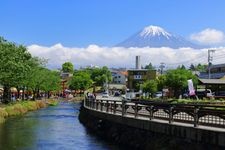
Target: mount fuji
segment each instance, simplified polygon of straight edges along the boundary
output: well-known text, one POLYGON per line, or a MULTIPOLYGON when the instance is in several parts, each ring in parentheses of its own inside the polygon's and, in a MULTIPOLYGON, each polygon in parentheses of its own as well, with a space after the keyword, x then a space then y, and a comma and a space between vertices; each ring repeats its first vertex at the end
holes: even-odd
POLYGON ((116 46, 121 47, 127 47, 125 48, 132 47, 167 47, 174 48, 189 47, 198 49, 199 48, 203 48, 202 46, 189 42, 191 41, 186 40, 182 37, 181 36, 177 36, 168 32, 162 28, 160 27, 151 25, 151 26, 146 27, 142 30, 124 41, 116 45, 116 46))

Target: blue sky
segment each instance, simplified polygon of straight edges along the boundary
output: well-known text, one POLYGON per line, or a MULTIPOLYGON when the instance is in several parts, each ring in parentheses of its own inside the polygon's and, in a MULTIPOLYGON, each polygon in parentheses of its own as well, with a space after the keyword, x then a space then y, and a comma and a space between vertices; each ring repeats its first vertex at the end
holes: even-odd
POLYGON ((101 46, 112 46, 124 40, 144 27, 150 25, 157 25, 162 27, 171 32, 188 38, 193 33, 199 32, 207 28, 213 28, 225 32, 225 0, 188 0, 184 1, 180 0, 101 0, 1 0, 0 5, 0 12, 1 16, 0 23, 0 35, 6 38, 7 40, 26 45, 38 44, 39 45, 50 46, 60 42, 63 46, 74 47, 86 47, 91 44, 95 44, 101 46))

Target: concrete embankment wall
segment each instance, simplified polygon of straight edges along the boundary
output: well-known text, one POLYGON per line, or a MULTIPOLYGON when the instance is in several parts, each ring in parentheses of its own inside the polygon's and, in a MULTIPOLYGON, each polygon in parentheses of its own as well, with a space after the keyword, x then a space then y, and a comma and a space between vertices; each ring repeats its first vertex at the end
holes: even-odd
POLYGON ((218 149, 225 149, 225 133, 223 132, 210 131, 192 127, 187 127, 164 123, 155 122, 146 120, 142 120, 114 115, 87 109, 82 106, 80 112, 79 118, 82 123, 91 131, 103 138, 111 141, 115 143, 130 147, 132 149, 180 149, 186 149, 184 150, 193 149, 215 150, 218 149))

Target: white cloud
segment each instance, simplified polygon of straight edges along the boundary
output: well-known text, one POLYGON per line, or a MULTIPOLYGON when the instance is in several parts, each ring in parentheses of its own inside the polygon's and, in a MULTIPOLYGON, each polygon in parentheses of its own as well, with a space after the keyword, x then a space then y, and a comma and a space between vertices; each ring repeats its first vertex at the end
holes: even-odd
POLYGON ((34 45, 28 46, 28 50, 32 55, 49 59, 48 66, 51 68, 61 68, 61 66, 65 61, 69 61, 73 63, 76 69, 82 66, 92 65, 103 66, 105 65, 109 67, 120 67, 133 68, 135 65, 135 56, 140 54, 141 58, 141 62, 143 66, 150 62, 154 65, 158 65, 163 61, 167 67, 176 67, 181 64, 188 65, 192 63, 207 63, 207 49, 198 50, 190 48, 186 48, 174 49, 165 47, 159 48, 151 48, 147 47, 143 48, 133 48, 111 47, 100 47, 96 45, 90 45, 86 48, 66 47, 60 44, 57 44, 50 47, 47 47, 38 45, 34 45))
POLYGON ((208 28, 198 33, 195 33, 190 36, 191 40, 196 41, 201 44, 210 45, 220 44, 224 42, 225 42, 225 34, 221 31, 214 29, 208 28))

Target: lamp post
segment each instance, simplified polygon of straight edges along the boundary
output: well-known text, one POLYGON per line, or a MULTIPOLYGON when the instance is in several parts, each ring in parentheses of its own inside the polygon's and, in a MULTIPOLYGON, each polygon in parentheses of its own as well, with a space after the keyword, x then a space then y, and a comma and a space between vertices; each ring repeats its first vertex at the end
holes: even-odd
POLYGON ((214 50, 208 50, 208 79, 211 79, 211 67, 213 58, 214 57, 210 55, 212 54, 216 51, 214 50))
POLYGON ((159 68, 160 68, 161 76, 163 73, 163 68, 165 68, 165 63, 161 62, 159 68))

